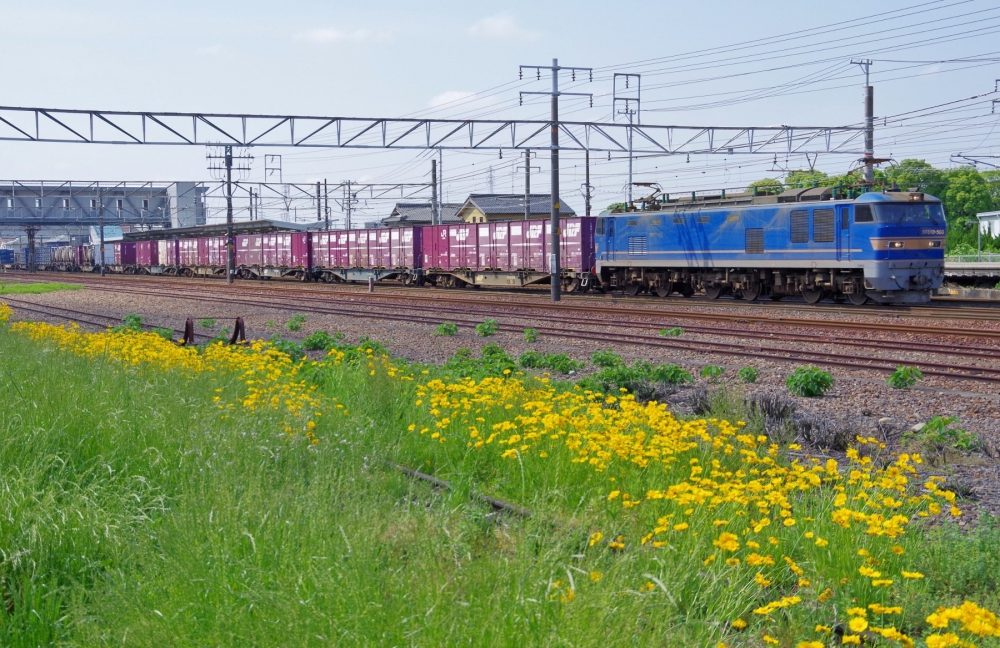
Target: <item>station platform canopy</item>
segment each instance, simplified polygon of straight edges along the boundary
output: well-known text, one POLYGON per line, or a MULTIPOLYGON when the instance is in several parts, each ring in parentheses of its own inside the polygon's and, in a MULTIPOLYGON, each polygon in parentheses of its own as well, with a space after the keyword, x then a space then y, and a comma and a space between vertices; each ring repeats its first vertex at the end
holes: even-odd
MULTIPOLYGON (((185 238, 218 237, 227 235, 227 225, 223 223, 193 227, 154 230, 126 233, 122 239, 126 241, 163 240, 185 238)), ((304 224, 267 220, 240 221, 233 224, 234 235, 240 235, 283 232, 297 232, 306 231, 311 228, 304 224)))

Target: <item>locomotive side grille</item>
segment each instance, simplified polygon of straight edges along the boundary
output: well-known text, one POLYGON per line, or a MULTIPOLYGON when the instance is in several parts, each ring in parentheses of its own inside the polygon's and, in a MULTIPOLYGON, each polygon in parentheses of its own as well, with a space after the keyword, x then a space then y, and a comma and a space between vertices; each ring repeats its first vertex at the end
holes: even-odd
POLYGON ((807 210, 794 210, 790 212, 790 239, 791 243, 809 243, 809 216, 807 210))
POLYGON ((647 236, 630 236, 628 239, 628 255, 647 255, 647 236))
POLYGON ((834 209, 816 209, 814 212, 814 242, 819 243, 831 243, 835 241, 834 218, 834 209))
POLYGON ((764 253, 764 230, 761 228, 747 228, 745 231, 745 254, 760 254, 764 253))

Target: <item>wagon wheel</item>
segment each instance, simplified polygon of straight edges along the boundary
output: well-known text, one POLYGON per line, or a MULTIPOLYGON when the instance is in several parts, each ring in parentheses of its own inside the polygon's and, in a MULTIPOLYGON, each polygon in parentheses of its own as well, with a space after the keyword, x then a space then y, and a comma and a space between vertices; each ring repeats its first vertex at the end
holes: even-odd
POLYGON ((807 303, 812 304, 818 303, 824 296, 824 290, 820 288, 803 288, 801 291, 802 296, 807 303))
POLYGON ((866 293, 863 292, 859 293, 848 293, 847 296, 848 300, 854 305, 860 306, 868 303, 869 299, 866 293))
POLYGON ((694 290, 690 283, 681 283, 677 285, 677 289, 679 293, 682 297, 689 298, 694 294, 694 290))
POLYGON ((580 280, 577 278, 573 278, 562 281, 563 292, 572 293, 578 291, 580 287, 580 280))
POLYGON ((741 297, 747 301, 751 301, 755 300, 759 297, 760 293, 760 288, 759 284, 754 284, 743 288, 740 292, 741 297))
POLYGON ((636 296, 640 291, 641 286, 638 282, 634 282, 629 284, 625 287, 625 293, 631 296, 636 296))
POLYGON ((660 284, 656 286, 655 291, 658 297, 664 298, 668 296, 673 292, 674 288, 673 283, 668 281, 660 284))
POLYGON ((718 299, 722 294, 724 290, 722 286, 708 286, 704 289, 707 298, 712 299, 718 299))

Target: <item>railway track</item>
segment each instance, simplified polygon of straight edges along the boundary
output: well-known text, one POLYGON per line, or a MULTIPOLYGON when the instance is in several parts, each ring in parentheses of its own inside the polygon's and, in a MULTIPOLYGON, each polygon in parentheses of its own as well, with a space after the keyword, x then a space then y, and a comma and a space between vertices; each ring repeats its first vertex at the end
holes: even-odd
MULTIPOLYGON (((863 322, 828 319, 799 318, 762 314, 699 312, 683 307, 642 308, 630 305, 580 303, 577 299, 554 303, 540 299, 494 300, 473 295, 462 295, 454 291, 432 294, 422 294, 409 291, 385 292, 338 291, 304 287, 290 283, 228 286, 211 280, 185 280, 158 278, 141 279, 138 283, 132 278, 115 277, 110 279, 116 286, 124 286, 114 292, 126 292, 141 283, 159 289, 159 296, 175 296, 161 289, 169 286, 183 291, 200 290, 222 291, 227 295, 272 295, 284 301, 295 295, 329 303, 350 299, 355 301, 366 300, 376 303, 391 302, 394 309, 402 302, 433 304, 433 310, 440 312, 443 304, 459 307, 491 307, 495 309, 534 309, 551 313, 581 313, 592 319, 596 315, 604 315, 617 322, 624 318, 652 318, 651 325, 671 326, 694 320, 718 322, 728 325, 758 324, 813 329, 886 332, 932 336, 965 337, 1000 340, 1000 331, 966 328, 959 330, 952 326, 937 326, 904 324, 897 322, 902 313, 879 311, 879 315, 890 314, 890 318, 882 317, 882 321, 863 322)), ((108 288, 109 280, 101 278, 76 278, 72 281, 96 289, 108 288)), ((839 314, 858 314, 842 310, 839 314)), ((994 317, 1000 319, 999 311, 994 317)))
MULTIPOLYGON (((786 311, 846 315, 873 315, 889 317, 908 317, 924 319, 973 320, 1000 320, 1000 303, 993 307, 971 306, 959 307, 944 305, 954 303, 968 304, 983 303, 983 300, 956 300, 952 298, 935 299, 937 306, 881 306, 874 304, 860 306, 831 303, 809 304, 803 301, 785 300, 775 302, 768 299, 750 302, 726 297, 714 300, 699 296, 684 298, 675 295, 668 298, 649 296, 627 296, 616 294, 569 294, 564 294, 564 303, 584 302, 611 306, 621 304, 625 308, 642 308, 659 311, 675 309, 710 308, 724 310, 736 308, 745 309, 758 309, 763 312, 786 311)), ((526 288, 495 288, 485 291, 436 288, 432 289, 406 288, 391 284, 379 284, 376 293, 367 293, 367 285, 310 283, 281 279, 257 281, 239 280, 236 285, 265 290, 300 291, 305 293, 338 294, 374 294, 383 297, 399 297, 410 298, 421 294, 431 300, 462 294, 468 299, 490 300, 491 296, 520 297, 524 301, 548 301, 548 292, 526 288)), ((179 285, 204 285, 224 286, 220 278, 187 278, 148 276, 109 275, 99 280, 105 282, 111 280, 179 285)), ((95 280, 97 276, 68 273, 50 273, 74 283, 95 280)), ((44 281, 39 275, 14 270, 5 275, 24 281, 44 281)))
MULTIPOLYGON (((618 326, 613 341, 648 348, 660 348, 701 353, 831 366, 890 373, 901 363, 917 367, 928 376, 993 383, 1000 383, 1000 368, 903 358, 788 349, 781 347, 701 340, 670 339, 647 334, 623 332, 621 328, 635 328, 631 323, 594 323, 592 318, 582 321, 560 314, 557 324, 574 324, 576 328, 543 324, 533 326, 539 333, 550 337, 583 340, 607 343, 609 332, 592 327, 618 326)), ((307 303, 295 301, 284 291, 279 291, 277 301, 273 295, 240 296, 241 291, 200 289, 197 295, 186 292, 165 291, 161 288, 115 287, 95 286, 96 290, 145 296, 174 298, 205 303, 234 305, 294 312, 362 318, 372 318, 371 310, 358 310, 358 301, 347 303, 329 298, 324 300, 312 299, 307 303)), ((417 308, 396 303, 389 306, 397 312, 378 313, 381 320, 424 323, 435 325, 441 322, 441 308, 428 306, 417 308), (419 314, 430 311, 435 315, 419 314)), ((947 355, 986 359, 992 358, 989 350, 964 350, 940 344, 933 352, 947 355)), ((911 353, 924 349, 875 341, 874 348, 902 350, 911 353)), ((460 312, 464 317, 452 318, 458 326, 473 327, 480 319, 468 319, 468 310, 460 312)), ((500 323, 499 330, 518 333, 524 329, 523 324, 516 325, 500 323)), ((809 340, 830 343, 830 336, 813 337, 809 340)), ((778 342, 783 339, 760 334, 758 338, 778 342)), ((1000 332, 991 332, 993 338, 1000 338, 1000 332)), ((844 344, 856 341, 844 337, 844 344)), ((742 330, 737 335, 747 337, 742 330)), ((934 327, 916 327, 922 330, 934 327)))

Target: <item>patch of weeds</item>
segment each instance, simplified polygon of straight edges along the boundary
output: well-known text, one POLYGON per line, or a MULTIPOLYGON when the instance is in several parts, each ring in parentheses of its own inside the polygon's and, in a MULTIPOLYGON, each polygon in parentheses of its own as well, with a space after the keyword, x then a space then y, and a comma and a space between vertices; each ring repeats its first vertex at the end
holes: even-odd
POLYGON ((169 341, 172 341, 173 337, 173 330, 168 328, 155 327, 150 331, 156 334, 169 341))
POLYGON ((658 334, 665 337, 679 337, 684 334, 684 329, 681 327, 674 327, 667 329, 661 329, 658 334))
POLYGON ((533 350, 529 350, 520 356, 518 360, 519 365, 526 368, 545 368, 564 375, 577 371, 583 367, 585 363, 572 360, 567 354, 543 354, 533 350))
POLYGON ((124 332, 140 332, 142 329, 142 317, 137 314, 128 314, 123 318, 123 322, 121 326, 112 327, 112 331, 117 333, 124 332))
POLYGON ((276 324, 274 320, 269 320, 265 325, 265 327, 269 329, 273 329, 276 328, 276 324))
POLYGON ((489 337, 495 334, 498 327, 497 322, 493 319, 489 318, 475 326, 475 331, 478 336, 485 337, 489 337))
POLYGON ((532 328, 526 328, 523 333, 524 341, 527 343, 532 343, 538 340, 538 334, 536 330, 532 328))
POLYGON ((833 386, 834 382, 832 375, 814 366, 798 367, 786 380, 786 385, 792 394, 805 397, 822 397, 833 386))
POLYGON ((695 382, 690 373, 676 365, 656 365, 643 361, 637 361, 631 365, 620 364, 604 367, 598 372, 579 381, 580 387, 597 392, 607 393, 623 389, 634 394, 638 399, 648 399, 655 394, 657 384, 673 386, 695 382))
POLYGON ((901 441, 905 446, 917 448, 934 464, 938 459, 946 462, 948 453, 953 454, 976 451, 983 447, 982 439, 975 433, 969 432, 957 426, 960 422, 957 418, 949 417, 935 416, 918 431, 909 431, 903 434, 901 441))
POLYGON ((625 361, 618 355, 610 350, 598 350, 593 353, 590 358, 591 363, 602 368, 607 368, 625 365, 625 361))
POLYGON ((305 357, 305 351, 302 345, 293 341, 284 339, 279 335, 275 335, 270 338, 271 345, 277 350, 287 354, 294 360, 299 360, 305 357))
POLYGON ((921 371, 914 367, 901 365, 887 378, 887 384, 891 387, 897 389, 907 389, 913 386, 919 381, 923 380, 923 375, 921 371))
POLYGON ((216 327, 216 320, 211 318, 208 318, 200 320, 199 325, 203 328, 208 329, 216 327))
POLYGON ((455 336, 458 332, 458 328, 456 324, 449 322, 445 322, 438 325, 436 331, 435 335, 440 336, 455 336))
POLYGON ((708 379, 712 383, 718 383, 721 378, 725 373, 725 369, 721 367, 713 365, 706 365, 700 373, 701 376, 708 379))
POLYGON ((738 375, 739 380, 745 383, 756 383, 759 378, 759 372, 754 366, 744 366, 739 370, 738 375))
POLYGON ((463 377, 470 377, 478 380, 487 377, 503 377, 514 375, 518 368, 516 362, 499 345, 491 343, 484 346, 479 358, 475 358, 473 352, 466 348, 459 348, 455 353, 445 364, 443 368, 449 375, 463 377))
POLYGON ((303 324, 306 322, 307 318, 305 315, 300 314, 296 314, 286 323, 286 327, 289 331, 293 332, 297 332, 301 330, 303 324))
POLYGON ((325 331, 319 330, 302 339, 301 345, 305 350, 312 351, 328 350, 335 345, 335 339, 325 331))

